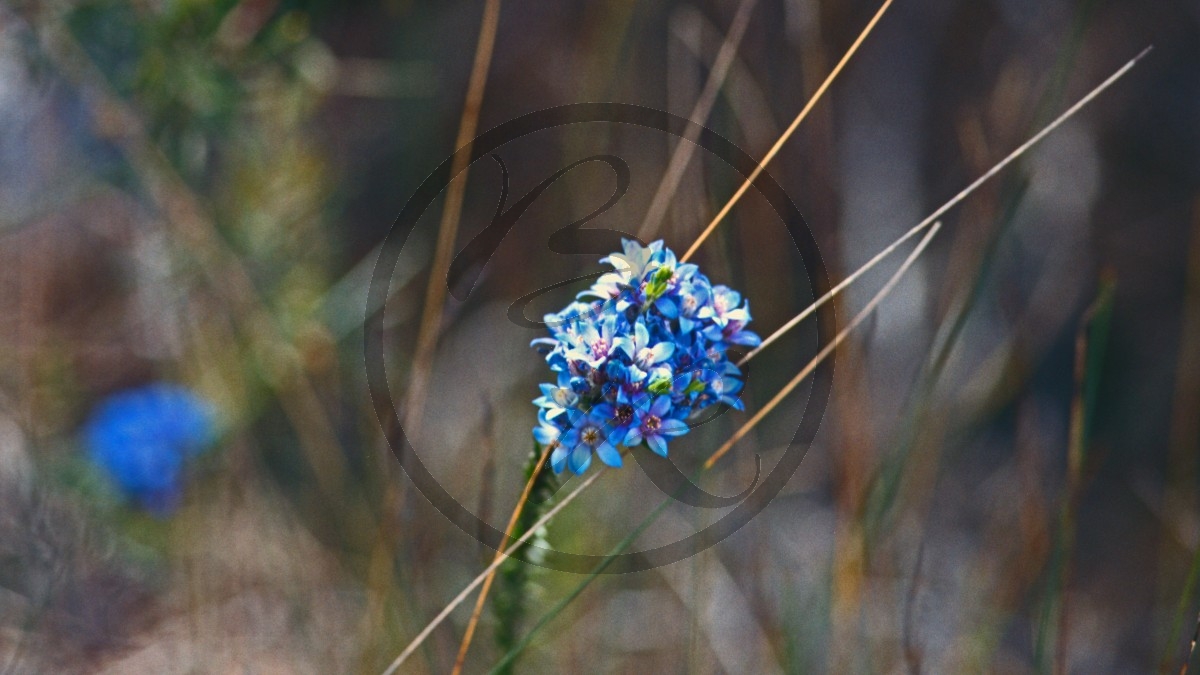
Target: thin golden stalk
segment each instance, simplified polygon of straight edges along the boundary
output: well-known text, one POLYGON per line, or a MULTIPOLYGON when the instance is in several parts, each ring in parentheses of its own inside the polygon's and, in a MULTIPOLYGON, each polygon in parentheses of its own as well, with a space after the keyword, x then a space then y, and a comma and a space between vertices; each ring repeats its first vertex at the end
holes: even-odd
MULTIPOLYGON (((508 539, 512 536, 514 530, 535 483, 555 445, 551 444, 544 449, 523 489, 510 516, 503 538, 500 542, 493 559, 493 564, 503 556, 508 539)), ((496 575, 497 569, 493 569, 486 577, 461 642, 453 670, 451 675, 460 675, 465 659, 489 592, 496 575)))
POLYGON ((1098 376, 1097 360, 1102 354, 1104 340, 1093 341, 1098 331, 1106 330, 1110 312, 1115 282, 1111 279, 1102 282, 1100 291, 1079 322, 1075 340, 1074 392, 1071 403, 1068 433, 1067 466, 1066 484, 1060 514, 1060 560, 1057 572, 1058 617, 1056 638, 1057 644, 1052 671, 1057 674, 1067 673, 1068 648, 1070 621, 1069 587, 1072 580, 1072 567, 1076 536, 1076 517, 1080 493, 1084 480, 1084 465, 1087 453, 1089 417, 1093 412, 1089 407, 1088 387, 1094 387, 1098 376))
POLYGON ((748 433, 827 358, 829 357, 854 328, 861 324, 887 295, 891 292, 909 268, 921 254, 942 225, 938 220, 931 228, 904 262, 881 289, 835 338, 828 344, 784 387, 761 409, 708 458, 703 466, 705 470, 710 468, 740 440, 748 433))
MULTIPOLYGON (((500 0, 487 0, 483 14, 465 101, 455 142, 456 153, 452 163, 450 176, 455 179, 449 183, 430 271, 407 392, 404 399, 403 426, 409 442, 417 442, 437 340, 440 335, 446 291, 446 277, 456 241, 468 173, 470 151, 476 132, 486 82, 494 49, 500 9, 500 0)), ((369 580, 370 586, 378 592, 390 583, 394 545, 387 533, 385 521, 372 556, 381 562, 373 567, 379 572, 369 580)), ((400 496, 398 486, 388 482, 382 502, 384 515, 395 513, 399 509, 400 496)))
POLYGON ((500 0, 487 0, 484 11, 466 98, 455 143, 456 154, 450 170, 451 181, 447 188, 446 200, 440 220, 438 236, 429 276, 405 405, 404 424, 406 435, 411 439, 415 439, 420 426, 434 354, 440 333, 447 287, 445 280, 452 259, 459 226, 468 174, 470 151, 476 132, 487 77, 494 49, 499 17, 500 0))
POLYGON ((883 4, 792 122, 759 163, 755 169, 702 232, 691 246, 680 259, 681 262, 687 262, 700 246, 746 192, 799 126, 820 99, 890 6, 893 0, 885 0, 883 4))
POLYGON ((383 673, 383 675, 392 675, 415 651, 439 624, 469 596, 472 591, 477 587, 520 547, 561 510, 565 507, 596 480, 604 472, 601 469, 586 479, 536 522, 501 555, 470 583, 423 629, 383 673))
POLYGON ((737 365, 743 365, 764 349, 777 340, 871 269, 877 264, 892 253, 916 232, 915 228, 887 247, 817 300, 811 304, 762 341, 760 345, 749 352, 739 361, 737 365))
POLYGON ((820 298, 785 324, 744 357, 739 365, 744 363, 781 336, 892 253, 899 246, 925 229, 1036 144, 1071 117, 1127 72, 1153 48, 1147 47, 1041 130, 1022 144, 944 204, 820 298))
MULTIPOLYGON (((757 0, 742 0, 732 21, 728 32, 713 63, 708 79, 689 116, 689 120, 701 126, 709 115, 736 56, 737 49, 744 35, 757 0)), ((667 208, 677 189, 689 162, 697 147, 695 143, 700 133, 700 126, 689 127, 684 137, 677 143, 671 159, 638 231, 639 236, 645 239, 652 239, 657 232, 667 208)))

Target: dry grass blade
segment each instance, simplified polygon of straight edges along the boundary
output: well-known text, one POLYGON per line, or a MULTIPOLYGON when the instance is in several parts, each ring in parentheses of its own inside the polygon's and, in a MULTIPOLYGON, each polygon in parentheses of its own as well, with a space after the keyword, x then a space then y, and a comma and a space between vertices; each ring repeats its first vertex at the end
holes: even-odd
POLYGON ((444 303, 447 290, 445 280, 453 255, 463 203, 468 172, 469 150, 475 136, 486 82, 494 47, 499 18, 500 0, 487 0, 485 7, 466 98, 455 143, 456 154, 449 175, 456 178, 448 186, 426 292, 404 413, 406 434, 412 439, 417 435, 438 338, 440 334, 444 303))
MULTIPOLYGON (((690 120, 699 124, 708 117, 746 31, 757 0, 742 0, 732 22, 728 33, 713 64, 709 77, 689 116, 690 120)), ((639 230, 639 235, 644 238, 652 238, 657 230, 665 211, 679 184, 687 165, 695 151, 695 141, 698 136, 698 128, 690 130, 678 144, 639 230)), ((457 675, 462 671, 463 665, 495 575, 494 569, 485 579, 461 643, 452 674, 457 675)), ((505 541, 510 537, 536 479, 548 455, 548 449, 542 456, 535 472, 528 481, 511 515, 505 534, 505 541)), ((504 541, 495 555, 497 560, 504 551, 504 541)))
POLYGON ((1095 392, 1102 368, 1102 359, 1110 323, 1115 284, 1111 279, 1103 282, 1098 296, 1088 308, 1080 322, 1076 336, 1074 373, 1075 389, 1070 408, 1066 487, 1060 518, 1060 553, 1058 557, 1057 584, 1058 603, 1057 646, 1053 669, 1055 673, 1066 673, 1069 630, 1069 589, 1076 534, 1076 513, 1083 482, 1089 431, 1094 415, 1095 392))
POLYGON ((993 177, 1048 135, 1126 73, 1153 48, 1147 47, 1045 127, 1017 148, 927 217, 804 310, 798 314, 764 340, 761 345, 750 351, 738 364, 745 363, 811 314, 896 250, 899 246, 925 229, 993 177))
MULTIPOLYGON (((500 0, 486 0, 466 97, 455 142, 456 153, 449 176, 458 178, 449 182, 430 271, 409 382, 402 413, 405 433, 411 442, 416 442, 423 413, 434 354, 441 331, 445 298, 447 290, 445 279, 453 255, 463 203, 468 172, 469 148, 475 136, 486 82, 494 49, 500 9, 500 0)), ((373 556, 380 563, 373 566, 379 573, 371 575, 370 586, 377 592, 382 592, 392 580, 390 573, 394 544, 382 528, 373 556)), ((397 512, 400 499, 398 487, 390 482, 383 497, 383 513, 389 514, 397 512)))
MULTIPOLYGON (((1073 115, 1124 74, 1149 51, 1148 47, 1048 125, 1020 146, 923 221, 914 227, 774 333, 759 347, 747 354, 739 363, 743 364, 838 293, 843 290, 895 250, 901 244, 932 225, 931 229, 884 287, 852 321, 802 371, 761 410, 705 461, 705 468, 709 468, 773 409, 829 355, 861 321, 865 319, 891 290, 923 250, 941 225, 935 219, 945 213, 1073 115)), ((405 659, 431 629, 477 585, 498 565, 493 564, 452 602, 401 656, 405 659)), ((556 513, 561 504, 546 515, 556 513)))
MULTIPOLYGON (((746 31, 756 0, 742 0, 725 39, 713 63, 709 77, 689 116, 689 120, 700 126, 707 119, 736 56, 737 49, 746 31)), ((638 231, 639 236, 645 239, 652 239, 657 232, 668 206, 678 187, 689 162, 696 149, 695 142, 699 135, 699 126, 691 128, 677 144, 667 168, 638 231)))
POLYGON ((765 339, 760 345, 749 352, 738 362, 739 366, 743 365, 764 349, 777 340, 850 285, 884 259, 889 256, 901 245, 914 235, 925 224, 922 224, 907 233, 880 252, 825 294, 807 307, 765 339))
POLYGON ((703 466, 706 470, 710 468, 739 441, 776 407, 827 358, 828 358, 853 330, 864 321, 893 289, 926 247, 942 225, 937 221, 904 262, 880 290, 834 339, 828 344, 785 386, 760 410, 707 459, 703 466))
POLYGON ((468 585, 436 615, 434 619, 421 631, 383 673, 383 675, 392 675, 415 651, 436 627, 442 623, 448 615, 464 601, 474 589, 480 585, 515 551, 523 545, 542 527, 594 482, 604 471, 597 471, 585 480, 553 507, 502 554, 468 585))
POLYGON ((755 169, 720 211, 706 227, 691 246, 680 259, 681 263, 688 261, 696 251, 745 193, 799 126, 858 49, 892 3, 893 0, 886 0, 796 117, 759 163, 755 169))
MULTIPOLYGON (((737 48, 745 34, 756 0, 742 0, 727 35, 716 58, 704 89, 688 118, 698 124, 708 117, 735 56, 737 48)), ((689 161, 694 152, 698 131, 691 130, 678 144, 639 231, 643 238, 652 238, 678 185, 689 161)), ((485 579, 463 637, 452 673, 458 675, 461 671, 497 570, 493 570, 485 579)), ((549 448, 542 455, 534 474, 528 480, 513 510, 505 532, 505 541, 510 537, 527 500, 531 489, 548 456, 549 448)), ((499 559, 505 549, 503 540, 493 562, 499 559)))
MULTIPOLYGON (((534 485, 548 458, 554 446, 550 445, 543 450, 534 469, 526 483, 507 524, 504 537, 500 542, 493 560, 493 564, 501 560, 505 550, 507 541, 511 537, 534 485)), ((496 569, 492 569, 487 575, 484 581, 462 640, 453 670, 454 675, 461 673, 465 659, 489 592, 496 575, 496 569)))

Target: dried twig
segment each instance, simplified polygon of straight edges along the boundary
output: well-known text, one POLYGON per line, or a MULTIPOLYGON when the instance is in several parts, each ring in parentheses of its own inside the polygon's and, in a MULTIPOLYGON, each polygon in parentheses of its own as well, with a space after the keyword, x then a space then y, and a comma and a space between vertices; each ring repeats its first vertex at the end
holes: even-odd
POLYGON ((701 245, 741 198, 799 126, 848 62, 890 6, 893 0, 885 0, 880 8, 806 104, 772 147, 766 154, 752 173, 701 233, 681 258, 681 262, 688 261, 701 245))

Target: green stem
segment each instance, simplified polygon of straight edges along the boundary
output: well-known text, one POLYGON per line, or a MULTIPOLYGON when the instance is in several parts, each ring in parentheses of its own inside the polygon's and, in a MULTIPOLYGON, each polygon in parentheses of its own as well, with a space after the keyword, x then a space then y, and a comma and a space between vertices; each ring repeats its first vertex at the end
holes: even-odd
POLYGON ((668 496, 628 535, 612 548, 609 552, 572 591, 552 607, 513 648, 508 651, 496 665, 489 671, 489 675, 499 675, 505 672, 530 643, 540 630, 556 617, 577 597, 620 555, 660 516, 675 498, 668 496))

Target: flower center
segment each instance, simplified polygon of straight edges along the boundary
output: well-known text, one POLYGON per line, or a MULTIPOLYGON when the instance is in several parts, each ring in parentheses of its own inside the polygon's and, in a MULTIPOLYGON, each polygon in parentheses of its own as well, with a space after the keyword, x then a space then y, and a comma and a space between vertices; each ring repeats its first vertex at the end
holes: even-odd
POLYGON ((600 435, 599 429, 593 426, 589 426, 582 430, 581 435, 581 439, 585 445, 595 445, 599 441, 600 435))
POLYGON ((592 343, 591 350, 594 357, 601 358, 606 357, 610 348, 609 341, 603 338, 599 338, 592 343))
POLYGON ((659 429, 661 425, 661 421, 659 417, 653 415, 649 415, 644 419, 643 424, 644 428, 649 431, 655 431, 659 429))
POLYGON ((623 404, 617 407, 616 416, 617 421, 622 425, 627 423, 632 419, 634 411, 632 406, 627 404, 623 404))

